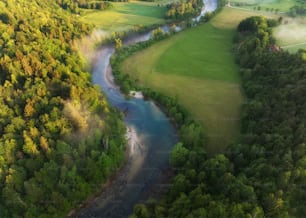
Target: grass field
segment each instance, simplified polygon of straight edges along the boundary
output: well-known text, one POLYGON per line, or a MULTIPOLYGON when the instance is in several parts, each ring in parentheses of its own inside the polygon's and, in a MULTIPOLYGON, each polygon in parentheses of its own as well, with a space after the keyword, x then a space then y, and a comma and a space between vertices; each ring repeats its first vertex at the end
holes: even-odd
POLYGON ((274 29, 273 33, 277 40, 277 43, 282 46, 282 48, 287 50, 290 52, 295 52, 299 49, 304 48, 305 50, 306 46, 306 22, 305 20, 300 18, 301 19, 288 19, 287 24, 283 24, 274 29))
POLYGON ((163 7, 158 6, 157 3, 153 3, 139 2, 134 1, 127 3, 113 2, 113 8, 104 11, 88 10, 84 10, 81 17, 82 20, 88 23, 91 23, 102 29, 110 31, 122 31, 133 28, 135 26, 141 26, 164 22, 164 16, 166 9, 163 5, 163 7))
POLYGON ((209 138, 209 146, 208 150, 213 153, 220 152, 231 142, 236 139, 239 133, 239 119, 240 109, 243 99, 240 89, 239 81, 238 68, 234 62, 234 56, 232 52, 232 38, 235 32, 234 28, 220 28, 214 25, 222 15, 223 12, 216 17, 212 23, 206 24, 180 33, 132 56, 125 61, 122 66, 123 71, 128 73, 139 80, 143 85, 160 91, 168 95, 178 97, 180 103, 186 107, 193 115, 195 119, 202 123, 209 138))
POLYGON ((262 11, 264 11, 268 9, 274 9, 274 12, 276 8, 277 9, 282 12, 288 12, 290 8, 297 4, 298 1, 296 0, 234 0, 230 1, 232 5, 236 5, 239 4, 239 7, 248 8, 248 9, 252 9, 255 7, 256 7, 260 6, 262 11))

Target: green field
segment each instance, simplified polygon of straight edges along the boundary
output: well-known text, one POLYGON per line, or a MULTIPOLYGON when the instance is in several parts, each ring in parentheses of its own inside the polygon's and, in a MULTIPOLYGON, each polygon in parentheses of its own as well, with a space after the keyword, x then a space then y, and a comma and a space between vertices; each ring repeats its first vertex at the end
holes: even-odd
POLYGON ((297 4, 299 2, 296 0, 234 0, 229 2, 233 5, 245 8, 252 9, 255 7, 256 7, 260 6, 262 11, 264 11, 268 9, 271 10, 272 8, 275 12, 275 9, 277 9, 281 12, 288 12, 290 8, 297 4))
POLYGON ((164 23, 164 15, 166 10, 166 6, 158 6, 157 3, 138 2, 133 2, 125 3, 115 2, 111 4, 113 4, 113 8, 104 11, 90 10, 83 10, 81 18, 85 22, 93 24, 100 28, 110 31, 122 31, 133 28, 135 26, 140 26, 149 25, 157 23, 164 23))
POLYGON ((234 56, 232 52, 232 40, 235 30, 216 27, 212 22, 195 28, 189 29, 154 45, 149 48, 130 57, 123 63, 122 70, 141 82, 145 86, 150 87, 171 96, 176 96, 181 104, 185 106, 193 115, 195 119, 202 123, 209 138, 209 146, 208 150, 215 153, 221 151, 239 135, 239 118, 241 104, 243 99, 240 90, 238 71, 238 67, 234 64, 234 56))

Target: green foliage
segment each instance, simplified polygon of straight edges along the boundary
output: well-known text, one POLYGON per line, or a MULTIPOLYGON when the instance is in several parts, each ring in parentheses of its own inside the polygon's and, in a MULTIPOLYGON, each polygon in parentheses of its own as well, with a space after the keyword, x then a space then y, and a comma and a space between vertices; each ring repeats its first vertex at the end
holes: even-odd
POLYGON ((298 162, 302 160, 305 156, 305 152, 300 150, 301 144, 305 144, 305 136, 304 121, 302 117, 306 116, 303 107, 305 100, 301 98, 301 91, 305 89, 305 76, 302 72, 306 64, 299 54, 290 54, 280 50, 274 45, 264 43, 264 41, 273 42, 269 29, 264 30, 262 29, 258 31, 264 31, 268 39, 257 32, 248 38, 244 39, 243 46, 239 49, 240 57, 246 57, 240 64, 244 69, 242 75, 244 92, 248 98, 243 110, 242 127, 243 133, 242 142, 245 146, 232 146, 232 152, 230 157, 235 165, 239 166, 238 173, 248 176, 262 206, 267 217, 300 217, 304 212, 301 206, 305 204, 302 200, 293 193, 298 190, 303 195, 302 187, 299 185, 303 179, 296 180, 296 172, 299 168, 298 162), (251 50, 249 45, 255 41, 259 42, 251 50), (257 172, 253 176, 251 172, 257 172))
POLYGON ((240 32, 245 31, 250 31, 252 33, 256 32, 260 29, 266 30, 268 25, 266 19, 262 16, 252 16, 254 17, 250 17, 246 19, 245 19, 239 23, 238 27, 238 31, 240 32))
POLYGON ((175 145, 171 153, 170 160, 171 165, 175 167, 181 167, 187 160, 189 153, 188 149, 184 148, 182 143, 179 143, 175 145))
POLYGON ((170 4, 167 5, 168 10, 165 15, 166 18, 169 19, 183 19, 190 18, 194 16, 200 12, 203 5, 203 1, 201 0, 188 0, 186 1, 174 2, 170 4))
POLYGON ((164 32, 159 26, 158 28, 154 29, 151 34, 151 37, 154 39, 158 39, 162 38, 165 33, 164 32))
POLYGON ((110 108, 105 98, 98 87, 93 87, 89 73, 83 71, 83 63, 73 45, 74 41, 90 31, 88 27, 78 21, 76 17, 61 9, 53 2, 45 0, 34 1, 14 0, 0 2, 0 107, 0 217, 6 218, 15 217, 64 217, 71 208, 75 208, 93 192, 121 165, 124 159, 125 129, 117 112, 110 108))

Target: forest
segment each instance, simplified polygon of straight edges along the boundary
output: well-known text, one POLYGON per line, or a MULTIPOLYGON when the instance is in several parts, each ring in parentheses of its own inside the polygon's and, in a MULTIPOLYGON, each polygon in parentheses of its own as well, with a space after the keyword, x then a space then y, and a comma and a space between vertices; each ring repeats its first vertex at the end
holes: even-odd
MULTIPOLYGON (((241 137, 238 142, 231 145, 224 153, 211 157, 205 153, 205 134, 191 119, 184 119, 180 124, 180 142, 174 148, 170 158, 170 162, 177 175, 173 180, 170 190, 161 200, 150 199, 146 204, 139 204, 134 207, 134 214, 130 217, 272 217, 302 217, 306 214, 305 207, 306 157, 305 134, 305 100, 303 96, 306 90, 305 57, 305 51, 301 51, 295 54, 290 54, 277 48, 270 29, 278 22, 259 17, 251 17, 242 21, 237 28, 237 35, 235 39, 237 47, 237 61, 241 69, 242 85, 247 99, 242 110, 242 118, 241 137)), ((172 106, 167 101, 159 99, 163 104, 172 106)), ((158 94, 150 95, 154 98, 161 98, 158 94)), ((180 111, 179 106, 173 110, 180 111)))
POLYGON ((27 1, 15 0, 0 1, 0 151, 0 217, 6 218, 29 217, 63 217, 73 208, 75 208, 91 194, 100 189, 101 185, 124 162, 124 153, 126 140, 124 135, 126 130, 121 118, 121 114, 109 106, 105 96, 101 93, 100 88, 91 85, 91 76, 88 72, 84 71, 85 65, 74 46, 73 41, 90 32, 91 27, 79 22, 66 11, 60 9, 57 4, 46 0, 27 1))

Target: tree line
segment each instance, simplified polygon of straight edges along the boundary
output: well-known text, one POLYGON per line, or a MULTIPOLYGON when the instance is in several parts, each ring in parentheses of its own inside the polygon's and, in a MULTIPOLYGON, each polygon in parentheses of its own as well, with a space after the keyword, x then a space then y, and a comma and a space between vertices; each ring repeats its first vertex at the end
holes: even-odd
POLYGON ((75 13, 79 14, 80 12, 80 8, 83 9, 87 9, 104 10, 108 9, 112 7, 111 3, 109 1, 97 0, 99 1, 87 0, 56 0, 56 2, 60 7, 73 13, 75 13))

